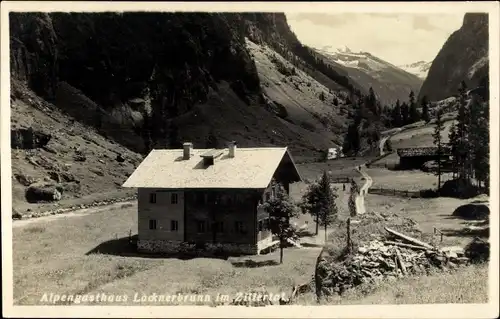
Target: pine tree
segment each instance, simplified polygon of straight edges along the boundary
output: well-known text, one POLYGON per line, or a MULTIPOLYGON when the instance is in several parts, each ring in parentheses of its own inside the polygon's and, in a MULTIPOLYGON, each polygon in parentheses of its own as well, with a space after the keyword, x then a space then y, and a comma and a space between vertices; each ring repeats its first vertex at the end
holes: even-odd
POLYGON ((423 120, 427 123, 431 122, 430 121, 429 108, 429 103, 427 97, 428 96, 423 96, 422 101, 421 99, 422 113, 422 120, 423 120))
POLYGON ((275 187, 275 196, 272 196, 268 201, 263 204, 263 208, 270 216, 270 231, 279 238, 280 244, 280 263, 283 263, 283 250, 288 239, 296 239, 297 236, 295 230, 291 225, 290 220, 298 215, 297 208, 295 204, 290 198, 281 184, 273 182, 273 187, 275 187))
POLYGON ((301 207, 304 212, 309 212, 316 220, 316 234, 318 234, 319 226, 323 226, 325 231, 325 243, 327 239, 327 227, 331 225, 335 221, 338 210, 336 204, 337 193, 335 188, 332 188, 332 183, 328 174, 325 170, 322 177, 318 183, 311 184, 308 190, 304 195, 301 207))
POLYGON ((355 120, 354 122, 349 125, 348 128, 347 132, 345 136, 343 145, 343 149, 345 153, 351 153, 356 156, 359 151, 361 146, 360 135, 358 129, 358 125, 355 120))
POLYGON ((407 103, 405 102, 403 102, 401 106, 401 112, 403 126, 404 125, 410 124, 410 118, 409 107, 407 103))
POLYGON ((370 87, 368 96, 366 96, 365 100, 365 104, 368 109, 369 110, 374 114, 376 115, 377 113, 377 101, 376 96, 372 87, 370 87))
POLYGON ((458 158, 459 174, 459 178, 465 181, 468 179, 467 169, 469 160, 469 143, 468 139, 469 129, 469 112, 466 97, 467 87, 464 81, 462 81, 459 88, 459 98, 457 120, 457 131, 458 141, 457 150, 458 158))
POLYGON ((410 124, 419 121, 420 117, 415 100, 414 92, 412 90, 409 95, 409 120, 410 124))
POLYGON ((182 144, 180 136, 178 127, 175 123, 171 122, 170 126, 168 128, 168 137, 167 135, 168 143, 169 147, 173 149, 178 149, 182 148, 182 144))
POLYGON ((434 143, 437 148, 438 166, 437 174, 438 178, 438 192, 440 191, 441 185, 441 166, 442 144, 442 138, 441 134, 444 128, 442 118, 442 113, 443 113, 442 109, 438 109, 436 113, 436 122, 433 135, 434 143))
POLYGON ((479 188, 483 182, 485 185, 489 177, 489 112, 488 103, 481 103, 475 98, 473 98, 470 104, 470 117, 472 120, 470 130, 471 160, 471 164, 473 172, 473 177, 477 180, 479 188))
POLYGON ((402 118, 400 102, 401 101, 397 100, 395 105, 392 111, 392 123, 394 127, 401 127, 403 124, 403 118, 402 118))
POLYGON ((453 123, 450 128, 449 135, 449 140, 448 145, 449 145, 452 157, 452 167, 453 179, 454 177, 455 179, 458 174, 459 156, 458 150, 459 146, 459 140, 457 130, 457 123, 453 123))

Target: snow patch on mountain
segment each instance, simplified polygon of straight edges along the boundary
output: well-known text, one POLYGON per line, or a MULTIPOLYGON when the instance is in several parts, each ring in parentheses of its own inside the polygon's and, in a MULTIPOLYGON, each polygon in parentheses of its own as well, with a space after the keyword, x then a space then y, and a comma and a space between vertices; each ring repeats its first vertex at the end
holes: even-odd
POLYGON ((420 61, 409 64, 401 65, 397 66, 407 72, 415 75, 422 79, 426 78, 432 62, 420 61))

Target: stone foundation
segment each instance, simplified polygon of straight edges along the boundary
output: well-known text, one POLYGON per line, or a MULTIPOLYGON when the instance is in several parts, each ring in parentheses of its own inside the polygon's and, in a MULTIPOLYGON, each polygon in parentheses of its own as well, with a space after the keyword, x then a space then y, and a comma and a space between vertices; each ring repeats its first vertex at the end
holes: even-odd
POLYGON ((222 253, 253 255, 258 254, 258 245, 244 244, 216 243, 207 243, 202 247, 197 247, 197 245, 179 241, 159 240, 138 240, 137 245, 137 251, 149 253, 197 253, 201 254, 206 253, 210 254, 224 252, 222 253))

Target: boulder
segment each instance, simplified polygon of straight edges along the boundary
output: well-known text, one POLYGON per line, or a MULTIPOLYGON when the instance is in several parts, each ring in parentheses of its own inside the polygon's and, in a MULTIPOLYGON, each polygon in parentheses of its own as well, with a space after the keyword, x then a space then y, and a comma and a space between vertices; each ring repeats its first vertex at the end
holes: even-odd
POLYGON ((125 162, 125 158, 120 154, 118 154, 116 158, 116 161, 120 163, 121 163, 125 162))
POLYGON ((485 220, 489 218, 490 211, 488 206, 484 204, 478 203, 469 203, 471 204, 466 204, 459 207, 452 213, 452 216, 458 217, 469 220, 485 220))
POLYGON ((29 128, 25 128, 13 129, 11 131, 11 147, 14 149, 34 149, 43 147, 47 145, 50 140, 52 136, 36 130, 31 127, 27 127, 29 128))
POLYGON ((37 183, 29 186, 26 191, 25 196, 27 201, 31 203, 53 201, 59 201, 62 197, 63 188, 59 185, 56 185, 48 183, 37 183))
POLYGON ((28 186, 35 182, 35 178, 32 177, 28 175, 20 173, 15 173, 14 176, 18 182, 24 186, 28 186))

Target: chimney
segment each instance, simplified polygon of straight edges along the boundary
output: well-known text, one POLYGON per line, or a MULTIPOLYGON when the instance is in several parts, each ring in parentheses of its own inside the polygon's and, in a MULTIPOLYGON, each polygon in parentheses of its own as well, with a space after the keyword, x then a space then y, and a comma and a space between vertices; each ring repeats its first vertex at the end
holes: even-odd
POLYGON ((234 141, 232 141, 228 143, 229 156, 230 158, 234 158, 235 157, 236 147, 237 149, 236 142, 234 141))
POLYGON ((189 142, 185 142, 184 144, 183 142, 183 159, 185 160, 189 160, 190 158, 191 152, 193 148, 193 144, 189 142))

